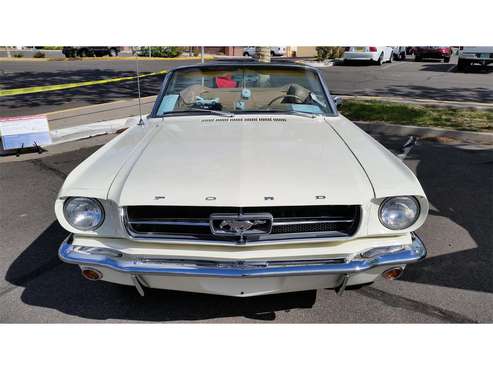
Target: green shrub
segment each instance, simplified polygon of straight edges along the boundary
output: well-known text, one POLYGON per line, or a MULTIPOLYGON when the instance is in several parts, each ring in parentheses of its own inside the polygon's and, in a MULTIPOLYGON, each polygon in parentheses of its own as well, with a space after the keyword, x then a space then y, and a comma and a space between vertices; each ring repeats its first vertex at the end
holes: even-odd
MULTIPOLYGON (((151 56, 154 57, 172 58, 177 57, 182 53, 182 49, 177 47, 152 46, 154 47, 151 47, 151 56)), ((149 56, 149 47, 141 47, 139 51, 138 50, 138 55, 144 57, 149 56)))
POLYGON ((340 47, 318 46, 317 48, 316 46, 317 54, 317 58, 320 62, 321 61, 328 59, 334 59, 342 57, 342 56, 344 52, 344 48, 340 47))
POLYGON ((36 52, 33 56, 33 58, 45 58, 45 54, 42 52, 38 52, 40 51, 36 52))
POLYGON ((13 56, 15 58, 22 58, 23 56, 23 54, 21 53, 14 53, 13 56))

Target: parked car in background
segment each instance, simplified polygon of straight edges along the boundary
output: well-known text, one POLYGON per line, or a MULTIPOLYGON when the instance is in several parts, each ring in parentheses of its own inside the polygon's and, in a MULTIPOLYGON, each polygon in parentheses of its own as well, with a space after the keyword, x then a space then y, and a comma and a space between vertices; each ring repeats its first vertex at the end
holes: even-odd
POLYGON ((382 64, 385 62, 392 62, 394 54, 394 48, 390 46, 348 46, 350 47, 345 47, 345 51, 342 58, 344 62, 357 61, 366 61, 372 63, 382 64))
POLYGON ((143 296, 146 287, 242 297, 334 287, 341 294, 346 287, 367 284, 380 277, 398 279, 407 264, 419 261, 426 256, 425 246, 413 232, 425 222, 429 207, 425 193, 413 172, 396 156, 337 111, 338 99, 331 98, 319 70, 294 63, 258 63, 247 60, 243 62, 211 63, 180 67, 168 73, 151 113, 90 156, 68 175, 56 199, 55 212, 60 223, 70 234, 58 250, 62 261, 80 266, 83 277, 95 281, 106 281, 133 286, 143 296))
POLYGON ((448 46, 419 46, 414 48, 415 61, 419 62, 420 61, 425 58, 436 59, 442 59, 446 63, 448 63, 452 54, 452 48, 448 46))
POLYGON ((63 46, 62 52, 67 58, 74 57, 85 57, 94 56, 98 57, 103 56, 107 56, 116 57, 120 51, 120 47, 112 46, 63 46))
POLYGON ((466 70, 470 65, 475 64, 479 64, 485 66, 489 64, 493 63, 493 46, 462 46, 459 48, 458 65, 458 70, 462 71, 466 70))
POLYGON ((397 46, 393 48, 393 57, 395 60, 399 60, 402 61, 406 59, 406 47, 404 46, 397 46))
MULTIPOLYGON (((286 47, 270 47, 270 50, 271 56, 284 56, 286 52, 286 47)), ((257 53, 257 51, 256 47, 252 46, 244 47, 243 56, 254 57, 256 57, 257 53)))

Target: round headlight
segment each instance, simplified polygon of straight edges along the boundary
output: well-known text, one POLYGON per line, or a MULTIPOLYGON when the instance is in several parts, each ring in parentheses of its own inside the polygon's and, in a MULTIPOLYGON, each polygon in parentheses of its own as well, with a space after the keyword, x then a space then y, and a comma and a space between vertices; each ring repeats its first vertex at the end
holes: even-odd
POLYGON ((418 218, 420 211, 419 203, 414 197, 404 196, 399 196, 386 199, 381 205, 379 211, 379 217, 382 224, 386 227, 392 230, 401 230, 410 227, 418 218))
POLYGON ((104 219, 104 213, 103 208, 97 200, 89 198, 76 197, 72 198, 68 198, 64 204, 64 215, 69 224, 75 228, 84 231, 94 230, 100 226, 104 219))

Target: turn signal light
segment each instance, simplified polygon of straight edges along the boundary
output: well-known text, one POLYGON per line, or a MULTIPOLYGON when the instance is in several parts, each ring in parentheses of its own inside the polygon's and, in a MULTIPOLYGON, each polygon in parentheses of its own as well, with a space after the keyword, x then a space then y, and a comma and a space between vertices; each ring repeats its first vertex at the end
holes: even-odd
POLYGON ((395 267, 388 270, 387 270, 382 274, 384 278, 391 280, 394 280, 398 278, 402 275, 403 271, 403 268, 399 267, 395 267))
POLYGON ((95 269, 90 269, 86 268, 81 271, 82 275, 87 279, 93 281, 100 280, 102 277, 103 276, 101 272, 95 269))

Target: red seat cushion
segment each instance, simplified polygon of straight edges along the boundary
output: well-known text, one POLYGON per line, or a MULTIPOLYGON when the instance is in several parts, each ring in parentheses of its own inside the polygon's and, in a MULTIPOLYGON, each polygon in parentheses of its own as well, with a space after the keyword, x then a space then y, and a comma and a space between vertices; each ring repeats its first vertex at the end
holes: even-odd
POLYGON ((216 76, 215 81, 217 88, 233 88, 237 87, 237 82, 233 80, 231 75, 225 75, 227 76, 223 76, 217 77, 216 76))

